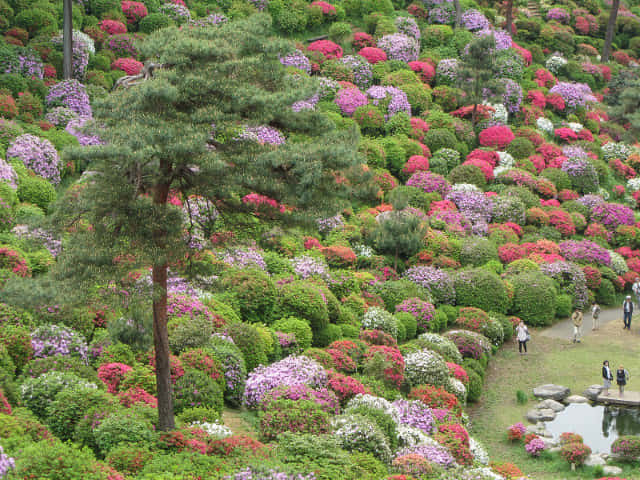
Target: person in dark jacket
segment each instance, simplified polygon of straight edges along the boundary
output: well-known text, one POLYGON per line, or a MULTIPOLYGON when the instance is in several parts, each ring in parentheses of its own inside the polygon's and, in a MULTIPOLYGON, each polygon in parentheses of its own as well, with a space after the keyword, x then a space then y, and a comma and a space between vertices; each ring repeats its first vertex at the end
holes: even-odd
POLYGON ((623 317, 624 325, 623 329, 630 329, 631 321, 633 313, 634 307, 632 300, 630 295, 628 295, 623 303, 623 317))
POLYGON ((613 380, 613 376, 609 366, 609 363, 606 359, 603 363, 602 371, 603 383, 603 395, 607 396, 611 385, 611 381, 613 380))
POLYGON ((629 372, 622 366, 624 365, 620 365, 620 366, 616 373, 616 380, 619 388, 619 392, 620 396, 624 396, 624 388, 626 384, 629 379, 629 372))

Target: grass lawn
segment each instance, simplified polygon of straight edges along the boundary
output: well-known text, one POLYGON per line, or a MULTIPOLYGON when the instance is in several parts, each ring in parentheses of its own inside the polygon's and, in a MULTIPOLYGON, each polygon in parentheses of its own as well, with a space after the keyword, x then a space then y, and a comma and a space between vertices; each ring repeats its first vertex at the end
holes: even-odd
MULTIPOLYGON (((592 470, 586 468, 572 473, 565 462, 557 455, 548 455, 544 458, 534 459, 525 452, 523 444, 510 444, 506 438, 506 427, 521 420, 527 425, 524 414, 538 402, 532 395, 532 388, 549 382, 569 387, 573 393, 580 394, 588 385, 601 383, 601 368, 603 360, 608 359, 614 371, 622 363, 632 376, 626 390, 640 391, 640 318, 634 316, 631 332, 622 330, 622 322, 613 321, 601 327, 599 331, 584 338, 581 344, 574 344, 569 341, 546 338, 532 330, 533 341, 529 344, 529 355, 520 357, 516 344, 509 342, 492 358, 487 372, 483 394, 479 402, 468 409, 472 422, 473 434, 484 443, 493 459, 512 462, 533 479, 557 480, 568 479, 594 479, 592 470), (530 396, 528 404, 519 405, 516 400, 516 393, 520 389, 530 396)), ((640 480, 640 464, 636 468, 626 467, 622 478, 640 480)), ((590 322, 585 322, 585 328, 590 327, 590 322)))

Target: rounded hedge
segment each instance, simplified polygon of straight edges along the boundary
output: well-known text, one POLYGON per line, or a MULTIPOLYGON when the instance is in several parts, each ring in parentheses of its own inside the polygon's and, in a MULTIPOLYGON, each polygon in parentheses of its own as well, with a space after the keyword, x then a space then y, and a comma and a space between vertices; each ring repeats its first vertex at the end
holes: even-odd
POLYGON ((492 260, 499 260, 498 251, 496 245, 488 239, 480 237, 468 237, 463 239, 460 254, 460 262, 463 266, 468 265, 475 266, 477 267, 483 265, 492 260))
POLYGON ((514 291, 513 296, 513 302, 511 312, 526 322, 527 324, 535 326, 550 325, 555 317, 556 299, 557 295, 553 280, 540 272, 530 271, 526 271, 511 278, 511 282, 514 291))
POLYGON ((479 308, 486 311, 493 311, 501 313, 506 313, 510 303, 509 295, 506 288, 505 284, 497 274, 488 270, 481 268, 463 270, 458 272, 455 277, 454 282, 456 294, 456 304, 463 305, 479 308))
POLYGON ((316 289, 313 285, 302 281, 297 281, 280 286, 277 313, 282 317, 286 317, 291 316, 308 321, 313 332, 318 332, 328 325, 329 319, 329 313, 324 299, 320 291, 316 289))
POLYGON ((438 128, 430 129, 425 135, 423 143, 427 145, 432 152, 436 152, 442 148, 449 148, 457 143, 455 136, 451 131, 444 129, 438 128))
POLYGON ((236 304, 243 320, 252 323, 270 323, 277 296, 276 286, 270 276, 265 272, 259 269, 246 269, 240 270, 232 269, 223 273, 221 280, 221 284, 222 288, 230 293, 236 304))
POLYGON ((282 318, 273 323, 272 328, 275 331, 279 331, 285 333, 290 333, 294 334, 297 342, 301 349, 304 350, 311 347, 312 339, 312 331, 308 323, 298 318, 292 317, 282 318))

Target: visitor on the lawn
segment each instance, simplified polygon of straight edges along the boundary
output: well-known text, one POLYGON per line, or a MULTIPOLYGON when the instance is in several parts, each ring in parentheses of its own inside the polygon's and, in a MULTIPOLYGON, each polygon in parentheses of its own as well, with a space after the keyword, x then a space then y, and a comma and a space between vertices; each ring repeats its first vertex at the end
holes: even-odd
POLYGON ((521 319, 516 329, 518 344, 520 354, 522 355, 527 353, 527 341, 530 340, 530 335, 527 327, 521 319))
POLYGON ((630 295, 628 295, 623 303, 623 319, 624 325, 623 329, 630 329, 631 322, 634 306, 630 295))
POLYGON ((583 314, 581 309, 576 309, 573 313, 571 317, 574 327, 573 339, 573 343, 581 343, 580 337, 581 339, 582 332, 583 314))
POLYGON ((599 327, 599 316, 601 311, 600 307, 594 299, 592 306, 591 312, 592 316, 592 330, 597 330, 599 327))
POLYGON ((608 395, 609 389, 611 386, 611 381, 613 380, 613 376, 609 366, 609 363, 606 359, 603 363, 602 371, 603 383, 603 392, 605 396, 608 395))
POLYGON ((626 384, 630 377, 629 372, 622 366, 624 365, 620 365, 620 366, 616 373, 616 378, 619 389, 620 396, 624 396, 624 388, 626 384))
POLYGON ((634 284, 632 286, 632 292, 635 294, 636 298, 636 305, 640 305, 640 278, 636 276, 634 284))

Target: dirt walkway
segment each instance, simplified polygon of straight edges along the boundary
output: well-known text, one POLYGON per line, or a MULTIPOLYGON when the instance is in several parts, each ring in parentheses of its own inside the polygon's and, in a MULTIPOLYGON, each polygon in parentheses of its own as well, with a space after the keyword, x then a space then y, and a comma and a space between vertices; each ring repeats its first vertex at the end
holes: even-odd
MULTIPOLYGON (((571 319, 567 318, 559 322, 552 326, 539 331, 538 335, 564 340, 571 340, 573 337, 573 325, 571 319)), ((599 320, 600 328, 606 324, 613 321, 619 322, 621 331, 623 325, 622 316, 622 308, 616 308, 602 309, 599 320)), ((592 331, 592 317, 590 311, 584 314, 583 329, 583 337, 598 333, 598 331, 592 331)), ((638 319, 635 315, 631 324, 632 333, 638 333, 639 325, 638 319)))

